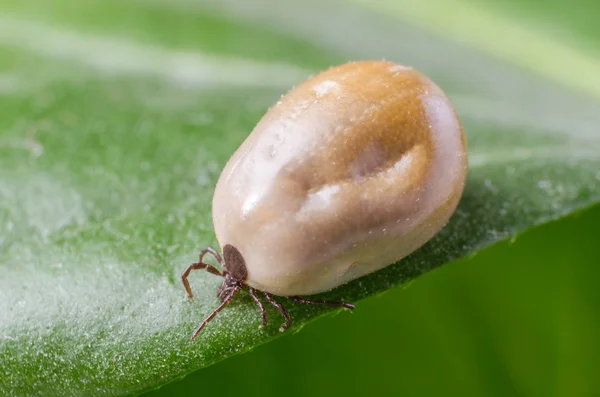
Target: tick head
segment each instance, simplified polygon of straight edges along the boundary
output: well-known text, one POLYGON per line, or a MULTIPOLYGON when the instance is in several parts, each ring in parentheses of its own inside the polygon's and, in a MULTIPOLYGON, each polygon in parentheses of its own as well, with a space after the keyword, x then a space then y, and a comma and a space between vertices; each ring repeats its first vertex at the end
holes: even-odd
POLYGON ((248 274, 244 258, 237 248, 227 243, 223 248, 223 252, 225 267, 229 276, 235 281, 243 283, 247 278, 248 274))

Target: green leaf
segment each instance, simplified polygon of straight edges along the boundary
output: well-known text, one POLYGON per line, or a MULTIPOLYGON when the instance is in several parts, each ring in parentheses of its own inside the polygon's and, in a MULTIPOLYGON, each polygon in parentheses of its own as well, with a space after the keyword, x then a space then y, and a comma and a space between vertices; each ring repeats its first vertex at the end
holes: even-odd
MULTIPOLYGON (((0 393, 11 395, 126 395, 146 391, 278 336, 279 316, 270 310, 270 326, 259 331, 260 315, 245 293, 217 317, 193 344, 187 343, 192 330, 217 304, 215 292, 221 280, 201 271, 192 276, 193 302, 186 299, 178 276, 204 246, 216 246, 210 214, 213 187, 225 162, 279 95, 314 72, 349 59, 386 58, 422 69, 449 93, 464 123, 469 138, 470 174, 464 197, 449 225, 427 245, 399 263, 324 295, 356 301, 406 282, 423 273, 537 225, 600 202, 600 146, 598 100, 565 89, 578 86, 557 75, 522 69, 509 63, 517 59, 462 45, 409 23, 352 6, 341 7, 333 0, 280 4, 279 0, 263 0, 251 3, 240 0, 206 1, 204 5, 163 1, 86 0, 75 4, 66 0, 8 1, 0 4, 0 318, 0 393)), ((329 311, 287 303, 297 328, 329 311)))

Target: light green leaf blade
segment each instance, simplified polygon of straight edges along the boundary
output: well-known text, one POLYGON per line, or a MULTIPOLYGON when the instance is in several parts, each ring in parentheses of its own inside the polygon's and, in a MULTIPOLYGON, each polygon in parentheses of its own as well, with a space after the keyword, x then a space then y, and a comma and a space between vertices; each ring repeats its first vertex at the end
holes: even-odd
MULTIPOLYGON (((204 246, 215 244, 210 211, 213 187, 224 163, 277 96, 312 73, 349 59, 385 57, 423 70, 445 89, 455 103, 467 129, 471 165, 468 184, 457 213, 442 233, 408 259, 325 295, 355 301, 407 281, 431 269, 541 223, 592 205, 600 200, 600 169, 597 101, 465 47, 404 24, 348 6, 340 11, 334 1, 279 5, 276 1, 244 2, 225 1, 193 6, 185 3, 93 1, 79 2, 74 12, 67 1, 5 3, 0 8, 0 270, 0 392, 6 394, 72 394, 119 395, 136 393, 162 384, 278 336, 279 318, 271 311, 271 326, 259 331, 260 315, 248 296, 241 296, 208 327, 194 344, 187 343, 191 331, 216 304, 215 292, 220 280, 205 273, 195 274, 191 283, 197 298, 187 302, 178 276, 204 246)), ((296 328, 328 311, 289 304, 296 328)))

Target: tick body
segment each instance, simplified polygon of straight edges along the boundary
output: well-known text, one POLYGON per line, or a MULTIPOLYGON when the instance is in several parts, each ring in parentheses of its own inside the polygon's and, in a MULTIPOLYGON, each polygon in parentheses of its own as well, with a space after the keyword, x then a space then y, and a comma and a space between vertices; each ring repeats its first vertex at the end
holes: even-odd
POLYGON ((273 295, 290 297, 297 302, 323 304, 353 308, 350 304, 342 302, 312 301, 298 297, 324 292, 398 261, 424 244, 444 226, 454 211, 462 194, 467 172, 466 142, 461 124, 450 102, 441 89, 426 77, 413 69, 389 62, 363 61, 334 67, 311 78, 292 90, 268 111, 245 141, 229 160, 218 181, 213 199, 213 221, 217 238, 223 250, 223 260, 215 250, 209 250, 225 268, 222 272, 204 263, 201 255, 198 263, 190 265, 182 277, 190 297, 191 293, 187 277, 192 269, 204 268, 225 278, 218 295, 222 303, 201 325, 192 338, 228 303, 236 292, 246 287, 261 309, 266 324, 266 314, 256 291, 261 291, 286 319, 282 329, 290 326, 289 314, 274 300, 273 295))

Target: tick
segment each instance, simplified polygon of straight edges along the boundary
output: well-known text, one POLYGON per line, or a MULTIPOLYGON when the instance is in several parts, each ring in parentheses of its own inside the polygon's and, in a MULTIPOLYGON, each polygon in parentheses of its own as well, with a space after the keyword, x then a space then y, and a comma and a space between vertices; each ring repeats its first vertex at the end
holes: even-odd
POLYGON ((355 308, 346 302, 306 299, 302 297, 327 291, 399 261, 430 240, 448 221, 455 210, 463 191, 467 173, 466 139, 459 118, 444 92, 424 75, 411 68, 385 61, 359 61, 331 68, 309 79, 286 94, 263 117, 227 163, 217 183, 213 199, 213 224, 223 255, 210 247, 201 251, 198 262, 190 265, 181 276, 189 298, 193 295, 187 278, 192 270, 204 269, 225 279, 216 294, 221 303, 194 331, 191 340, 226 306, 239 291, 246 288, 261 311, 263 325, 267 325, 267 315, 259 293, 283 315, 285 321, 279 329, 283 331, 291 326, 290 315, 274 296, 281 296, 300 303, 355 308), (213 255, 222 267, 222 271, 204 262, 205 254, 213 255))

